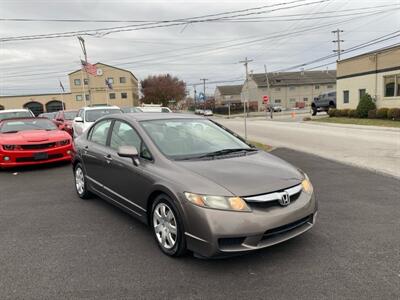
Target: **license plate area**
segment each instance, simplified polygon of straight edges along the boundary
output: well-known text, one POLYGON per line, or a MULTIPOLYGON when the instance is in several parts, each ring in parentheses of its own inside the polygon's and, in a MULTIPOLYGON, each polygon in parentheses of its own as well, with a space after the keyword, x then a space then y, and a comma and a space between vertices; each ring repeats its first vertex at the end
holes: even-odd
POLYGON ((44 152, 38 152, 40 153, 35 153, 33 156, 34 160, 44 160, 48 159, 48 153, 44 152))

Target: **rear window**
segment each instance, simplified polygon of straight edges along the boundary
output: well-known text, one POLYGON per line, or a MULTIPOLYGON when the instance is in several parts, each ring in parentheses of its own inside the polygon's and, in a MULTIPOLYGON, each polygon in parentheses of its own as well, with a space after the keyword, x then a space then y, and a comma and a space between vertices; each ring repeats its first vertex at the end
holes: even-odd
POLYGON ((21 131, 32 130, 57 130, 57 128, 55 124, 49 120, 47 119, 35 119, 31 118, 33 119, 27 119, 13 120, 3 121, 3 122, 0 128, 0 132, 3 133, 13 133, 21 131))
POLYGON ((95 110, 90 110, 86 111, 85 116, 86 123, 87 122, 94 122, 98 119, 106 115, 115 114, 120 114, 123 112, 119 109, 97 109, 95 110))
POLYGON ((76 117, 78 112, 76 111, 71 111, 67 112, 64 112, 64 119, 67 120, 72 120, 76 117))
POLYGON ((16 118, 33 117, 33 115, 28 111, 19 111, 17 112, 0 112, 0 120, 16 118))

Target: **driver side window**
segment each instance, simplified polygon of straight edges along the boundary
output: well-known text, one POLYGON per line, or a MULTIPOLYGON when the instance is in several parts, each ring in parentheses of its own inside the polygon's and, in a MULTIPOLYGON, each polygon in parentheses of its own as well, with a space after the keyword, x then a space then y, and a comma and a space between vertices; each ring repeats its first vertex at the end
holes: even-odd
POLYGON ((105 120, 98 123, 93 127, 91 131, 89 140, 90 140, 95 143, 99 144, 103 146, 106 146, 108 134, 110 128, 111 122, 111 120, 105 120))

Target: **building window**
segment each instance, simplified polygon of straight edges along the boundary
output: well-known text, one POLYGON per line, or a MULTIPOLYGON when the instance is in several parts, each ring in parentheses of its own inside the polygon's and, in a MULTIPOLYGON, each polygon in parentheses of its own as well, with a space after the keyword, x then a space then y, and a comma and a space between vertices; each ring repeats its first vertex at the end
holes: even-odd
POLYGON ((90 98, 90 95, 89 94, 85 94, 85 98, 88 102, 90 98))
POLYGON ((315 85, 315 89, 319 89, 321 87, 319 85, 315 85))
POLYGON ((89 83, 89 79, 84 79, 84 85, 88 85, 89 83))
POLYGON ((126 83, 126 77, 121 77, 119 78, 120 82, 121 83, 123 84, 126 83))
POLYGON ((400 96, 400 74, 398 74, 396 75, 384 77, 384 83, 385 97, 389 97, 400 96))
POLYGON ((349 92, 350 91, 347 90, 343 91, 343 103, 349 103, 349 92))
POLYGON ((116 99, 116 94, 114 93, 110 93, 109 95, 109 99, 116 99))
POLYGON ((81 80, 79 79, 74 79, 74 85, 79 86, 77 85, 81 85, 81 80))
POLYGON ((295 90, 297 88, 295 86, 291 86, 290 85, 289 90, 295 90))
POLYGON ((274 103, 281 103, 281 99, 276 99, 275 98, 274 103))
POLYGON ((297 100, 294 98, 290 98, 289 101, 291 102, 295 102, 297 100))
POLYGON ((113 78, 111 77, 110 76, 107 80, 109 84, 114 84, 113 78))
POLYGON ((276 91, 280 91, 282 89, 280 87, 276 87, 275 90, 276 91))
POLYGON ((83 97, 82 99, 82 95, 78 94, 80 95, 76 95, 75 99, 76 97, 76 101, 82 101, 83 97))
POLYGON ((123 92, 121 94, 121 98, 123 99, 127 99, 127 93, 123 92))
POLYGON ((333 85, 327 85, 328 90, 329 89, 332 89, 333 87, 333 85))
POLYGON ((364 95, 365 97, 366 91, 366 89, 359 89, 359 96, 360 100, 364 95))
POLYGON ((304 100, 302 101, 307 102, 308 100, 308 98, 306 97, 302 99, 304 100))

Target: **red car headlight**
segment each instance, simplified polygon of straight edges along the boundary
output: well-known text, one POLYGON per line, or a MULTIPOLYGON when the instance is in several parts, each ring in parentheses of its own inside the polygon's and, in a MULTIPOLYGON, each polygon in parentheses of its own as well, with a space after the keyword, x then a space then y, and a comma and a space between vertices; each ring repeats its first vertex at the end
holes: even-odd
POLYGON ((16 149, 16 145, 4 145, 2 146, 4 150, 11 151, 16 149))
POLYGON ((59 141, 55 144, 58 146, 65 146, 69 144, 70 144, 70 140, 68 139, 66 140, 59 141))

